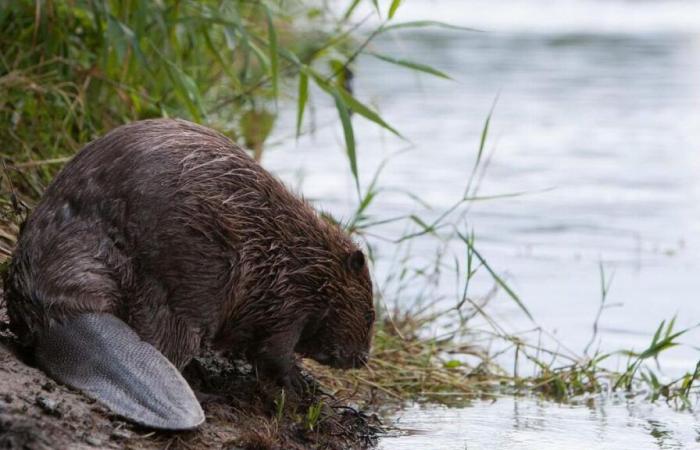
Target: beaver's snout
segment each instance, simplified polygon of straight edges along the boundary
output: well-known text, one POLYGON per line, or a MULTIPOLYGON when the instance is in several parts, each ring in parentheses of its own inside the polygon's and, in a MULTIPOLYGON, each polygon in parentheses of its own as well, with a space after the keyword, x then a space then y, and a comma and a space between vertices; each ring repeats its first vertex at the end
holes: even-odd
POLYGON ((315 360, 320 363, 335 368, 342 369, 346 369, 362 367, 368 362, 369 356, 368 352, 353 353, 345 355, 336 349, 329 354, 324 352, 319 352, 311 356, 315 360))
POLYGON ((363 352, 362 354, 356 355, 353 362, 354 362, 354 367, 357 367, 366 365, 369 359, 369 355, 368 352, 363 352))

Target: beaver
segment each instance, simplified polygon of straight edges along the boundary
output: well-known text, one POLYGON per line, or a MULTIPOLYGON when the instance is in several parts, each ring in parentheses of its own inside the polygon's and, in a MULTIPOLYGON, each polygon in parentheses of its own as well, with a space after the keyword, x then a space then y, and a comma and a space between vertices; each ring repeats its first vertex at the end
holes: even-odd
POLYGON ((372 284, 364 254, 339 225, 320 216, 307 202, 293 193, 225 136, 205 127, 181 120, 157 119, 126 124, 87 144, 57 175, 22 228, 4 283, 11 329, 49 375, 96 398, 117 414, 148 427, 167 429, 191 429, 204 422, 203 411, 180 371, 205 348, 237 353, 246 356, 261 374, 291 389, 298 389, 302 380, 295 353, 337 368, 352 368, 367 362, 374 319, 372 284))

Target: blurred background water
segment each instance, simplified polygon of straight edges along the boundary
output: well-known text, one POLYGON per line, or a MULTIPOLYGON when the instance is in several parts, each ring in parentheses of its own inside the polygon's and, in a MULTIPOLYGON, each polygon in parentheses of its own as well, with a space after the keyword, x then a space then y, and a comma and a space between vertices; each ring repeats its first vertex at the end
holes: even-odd
MULTIPOLYGON (((409 150, 393 157, 379 179, 382 186, 416 192, 439 213, 461 197, 477 150, 483 122, 498 95, 486 149, 493 154, 479 194, 483 195, 528 192, 523 196, 474 203, 466 219, 475 232, 477 248, 499 273, 504 274, 543 328, 552 332, 565 346, 580 352, 588 341, 600 299, 599 263, 613 279, 608 302, 614 305, 601 316, 600 349, 644 348, 660 321, 676 315, 679 327, 691 327, 700 321, 700 57, 700 3, 693 1, 502 0, 498 2, 470 0, 405 1, 396 16, 399 21, 434 19, 482 30, 473 32, 428 28, 386 34, 372 44, 375 51, 424 63, 448 72, 454 82, 418 75, 368 56, 359 59, 354 75, 357 97, 377 105, 385 119, 398 128, 411 143, 409 150)), ((264 163, 336 216, 347 217, 357 203, 332 105, 315 104, 315 133, 266 155, 264 163)), ((585 411, 566 427, 579 432, 582 428, 637 431, 648 439, 614 448, 678 447, 696 445, 700 432, 682 433, 681 441, 660 441, 610 404, 607 424, 586 419, 585 411)), ((356 118, 359 163, 365 185, 380 162, 408 144, 356 118)), ((412 427, 432 429, 435 421, 471 422, 475 414, 493 417, 495 428, 516 417, 509 407, 478 404, 462 412, 406 412, 412 427)), ((494 317, 513 331, 533 326, 501 291, 492 303, 494 317)), ((417 210, 413 200, 395 191, 379 197, 371 212, 380 219, 417 210)), ((664 372, 672 377, 694 368, 699 352, 689 346, 671 352, 662 359, 664 372)), ((431 256, 435 243, 426 237, 413 249, 431 256)), ((403 437, 385 448, 416 448, 418 437, 409 436, 408 447, 398 447, 403 437)), ((278 136, 290 135, 294 117, 288 117, 278 136)), ((450 435, 461 442, 473 442, 474 433, 450 435)), ((688 344, 698 343, 699 332, 693 331, 682 340, 688 344)), ((391 245, 377 242, 379 261, 391 245)), ((482 448, 527 448, 492 443, 482 448)), ((490 285, 484 280, 474 288, 486 292, 490 285)), ((522 400, 524 410, 535 408, 529 400, 522 400)), ((551 404, 546 414, 559 414, 551 404)))

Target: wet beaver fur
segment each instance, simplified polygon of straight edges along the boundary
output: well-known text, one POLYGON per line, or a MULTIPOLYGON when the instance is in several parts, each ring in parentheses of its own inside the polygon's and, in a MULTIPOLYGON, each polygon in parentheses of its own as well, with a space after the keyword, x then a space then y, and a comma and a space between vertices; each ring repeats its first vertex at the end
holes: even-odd
MULTIPOLYGON (((261 373, 290 388, 298 389, 301 375, 295 363, 295 352, 334 367, 351 368, 367 361, 374 318, 371 281, 364 255, 340 227, 325 220, 225 136, 206 128, 181 120, 158 119, 125 124, 86 146, 56 177, 23 227, 5 282, 7 303, 12 329, 30 349, 46 334, 45 360, 64 350, 51 342, 65 342, 46 332, 83 315, 96 314, 96 322, 71 322, 77 327, 112 327, 102 317, 109 315, 124 323, 180 370, 205 347, 246 355, 261 373)), ((92 339, 88 334, 79 336, 80 342, 92 339)))

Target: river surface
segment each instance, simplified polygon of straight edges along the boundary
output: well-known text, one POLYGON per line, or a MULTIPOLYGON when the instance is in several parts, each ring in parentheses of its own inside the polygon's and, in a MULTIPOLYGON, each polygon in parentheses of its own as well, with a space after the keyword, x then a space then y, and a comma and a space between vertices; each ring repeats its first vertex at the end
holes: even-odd
POLYGON ((679 413, 662 406, 654 406, 619 400, 597 399, 587 406, 559 404, 540 400, 509 397, 487 402, 479 401, 466 408, 418 407, 408 408, 396 417, 396 425, 405 430, 403 436, 384 439, 380 448, 390 450, 432 449, 449 450, 489 450, 493 449, 510 450, 588 450, 592 449, 605 450, 631 449, 629 450, 700 448, 700 427, 697 417, 689 413, 679 413))
MULTIPOLYGON (((484 121, 497 97, 486 148, 490 161, 478 193, 483 196, 526 192, 521 196, 472 203, 462 227, 475 232, 477 249, 520 296, 540 326, 559 341, 558 345, 580 354, 591 338, 592 327, 600 302, 600 265, 612 283, 593 350, 644 349, 661 320, 677 316, 677 328, 691 327, 700 322, 700 2, 692 1, 503 0, 499 2, 466 0, 404 1, 396 21, 433 19, 483 30, 470 32, 434 28, 388 33, 373 43, 372 51, 429 64, 449 74, 454 82, 421 75, 368 56, 358 60, 354 83, 358 98, 375 106, 407 139, 401 140, 361 118, 355 119, 362 186, 367 186, 378 164, 390 157, 378 184, 387 190, 370 206, 369 214, 378 219, 413 213, 428 221, 451 206, 463 193, 476 154, 484 121), (423 208, 402 191, 418 194, 432 209, 423 208)), ((492 403, 476 403, 463 409, 415 408, 401 412, 399 424, 425 432, 385 440, 384 448, 676 448, 700 446, 697 422, 692 415, 649 405, 632 408, 615 402, 596 402, 596 406, 563 406, 527 399, 504 398, 492 403)), ((340 217, 349 217, 357 201, 335 112, 316 95, 316 109, 308 116, 316 131, 295 143, 285 138, 291 133, 293 116, 283 117, 277 136, 282 144, 267 153, 263 162, 321 207, 340 217)), ((681 338, 685 345, 662 356, 662 376, 674 377, 695 367, 699 334, 695 329, 681 338)), ((500 290, 490 304, 490 314, 510 332, 528 330, 534 326, 500 290)), ((395 245, 374 238, 377 279, 396 269, 395 245)), ((426 261, 435 257, 436 240, 426 237, 412 241, 412 253, 426 261)), ((455 283, 446 281, 433 288, 444 303, 455 302, 455 283)), ((489 291, 494 281, 481 275, 470 289, 474 298, 489 291)), ((405 225, 391 224, 377 234, 396 237, 405 231, 405 225)), ((417 296, 409 290, 387 302, 413 302, 417 296)), ((457 242, 447 249, 459 257, 457 242)), ((611 360, 614 369, 625 362, 611 360)))

